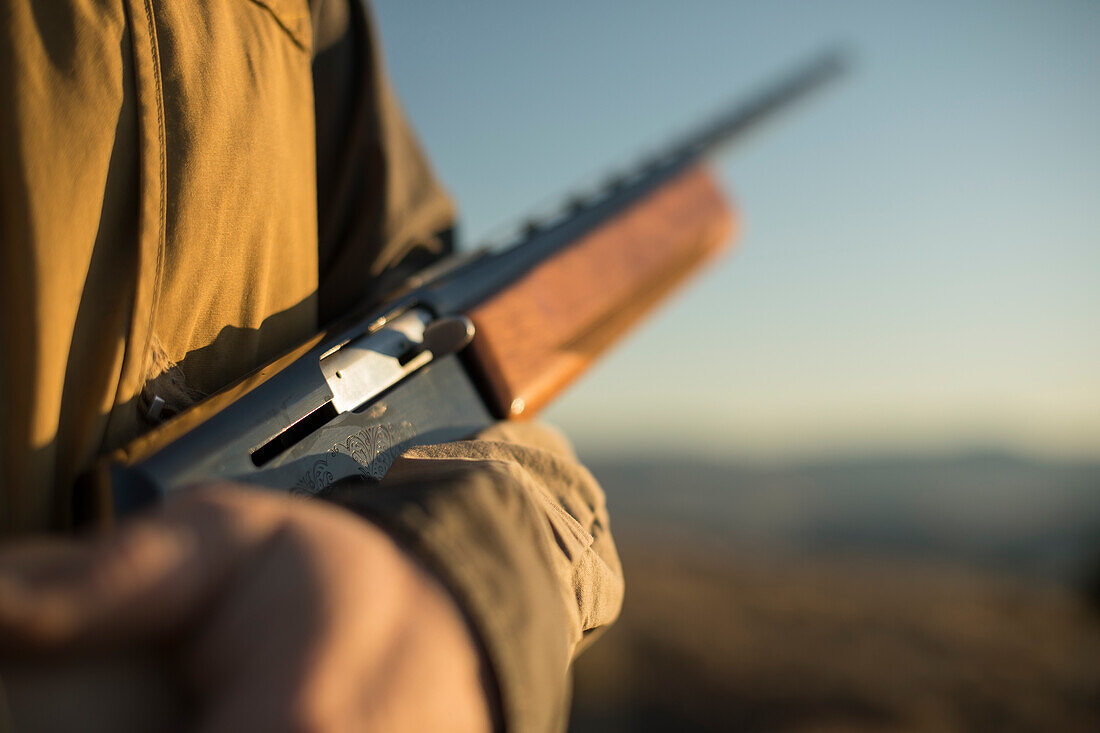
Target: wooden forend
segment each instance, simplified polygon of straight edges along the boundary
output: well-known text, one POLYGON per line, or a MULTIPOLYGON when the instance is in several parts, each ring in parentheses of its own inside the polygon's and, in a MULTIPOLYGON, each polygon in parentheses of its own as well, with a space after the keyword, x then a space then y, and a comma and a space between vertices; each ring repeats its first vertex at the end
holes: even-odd
POLYGON ((526 417, 534 414, 576 377, 604 350, 685 279, 722 250, 734 231, 734 215, 709 171, 700 165, 687 171, 545 261, 502 292, 474 307, 468 314, 477 330, 469 352, 485 384, 492 408, 499 417, 526 417))

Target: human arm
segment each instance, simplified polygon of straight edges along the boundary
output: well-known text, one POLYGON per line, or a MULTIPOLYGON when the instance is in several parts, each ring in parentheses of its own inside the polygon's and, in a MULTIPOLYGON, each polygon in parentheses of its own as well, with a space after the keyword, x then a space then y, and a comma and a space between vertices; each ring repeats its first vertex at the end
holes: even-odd
MULTIPOLYGON (((111 715, 150 715, 157 725, 174 716, 171 707, 143 708, 151 694, 123 676, 114 687, 102 685, 103 666, 122 655, 171 685, 153 691, 171 703, 191 695, 200 721, 267 716, 272 728, 304 721, 321 730, 349 723, 387 721, 384 730, 421 730, 431 719, 400 720, 399 714, 468 711, 474 731, 491 711, 511 731, 543 731, 563 728, 570 665, 577 652, 617 615, 622 596, 621 570, 610 537, 602 493, 561 436, 543 426, 527 423, 498 425, 468 441, 413 449, 398 459, 381 485, 345 484, 332 498, 362 516, 357 518, 317 500, 294 499, 223 485, 182 493, 155 512, 90 545, 69 543, 53 558, 12 547, 0 563, 0 638, 6 658, 38 665, 6 668, 10 698, 24 715, 45 690, 60 686, 70 698, 97 676, 78 677, 92 659, 111 715)), ((58 712, 51 706, 30 712, 58 712)))
POLYGON ((434 575, 374 525, 326 503, 284 497, 232 485, 212 485, 180 495, 153 512, 95 540, 10 545, 0 555, 0 670, 14 730, 119 729, 282 730, 489 730, 489 713, 480 654, 461 613, 434 575))

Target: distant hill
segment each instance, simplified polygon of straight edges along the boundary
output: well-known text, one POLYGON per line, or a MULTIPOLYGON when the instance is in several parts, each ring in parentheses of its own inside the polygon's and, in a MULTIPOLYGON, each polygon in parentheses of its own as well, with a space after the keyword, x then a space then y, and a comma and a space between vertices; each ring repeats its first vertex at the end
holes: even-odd
POLYGON ((604 485, 626 576, 627 594, 622 619, 577 662, 573 733, 628 731, 1095 731, 1100 723, 1100 464, 1052 463, 991 452, 939 456, 854 458, 779 466, 696 461, 680 457, 586 457, 587 464, 604 485), (1092 573, 1092 599, 1078 591, 1092 573))
POLYGON ((1100 731, 1100 618, 1060 584, 935 563, 868 557, 780 557, 764 554, 723 552, 723 545, 676 533, 631 526, 618 534, 627 580, 626 604, 620 622, 582 656, 577 665, 571 730, 575 733, 630 731, 929 731, 1100 731))
POLYGON ((586 462, 607 491, 613 522, 659 521, 718 538, 734 547, 815 553, 840 551, 945 560, 1076 582, 1100 559, 1100 464, 1041 461, 1009 454, 987 451, 934 456, 859 457, 776 466, 696 460, 682 457, 586 457, 586 462))

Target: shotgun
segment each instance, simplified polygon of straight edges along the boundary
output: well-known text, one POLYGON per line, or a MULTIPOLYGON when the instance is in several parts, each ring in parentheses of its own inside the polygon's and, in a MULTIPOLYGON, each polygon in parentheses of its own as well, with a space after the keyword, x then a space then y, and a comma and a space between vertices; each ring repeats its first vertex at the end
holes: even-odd
POLYGON ((829 52, 591 190, 573 193, 552 215, 525 223, 505 245, 451 255, 416 274, 379 307, 361 308, 283 356, 210 397, 100 461, 75 501, 78 522, 109 523, 190 484, 221 479, 309 495, 323 494, 333 483, 352 476, 379 481, 397 456, 409 447, 466 438, 498 419, 521 419, 535 414, 652 307, 722 250, 735 229, 733 213, 704 162, 725 143, 843 70, 843 55, 829 52))

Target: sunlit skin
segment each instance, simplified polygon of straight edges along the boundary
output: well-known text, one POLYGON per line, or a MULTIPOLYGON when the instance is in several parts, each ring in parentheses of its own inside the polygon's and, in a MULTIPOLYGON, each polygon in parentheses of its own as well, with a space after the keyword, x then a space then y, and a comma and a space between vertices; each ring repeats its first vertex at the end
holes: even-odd
POLYGON ((423 730, 484 731, 491 727, 484 675, 476 644, 453 600, 435 578, 379 528, 341 509, 316 501, 275 496, 227 484, 198 489, 167 503, 153 515, 123 525, 113 533, 93 540, 14 545, 0 552, 0 645, 4 690, 14 723, 46 723, 46 729, 89 730, 191 728, 206 730, 423 730))

